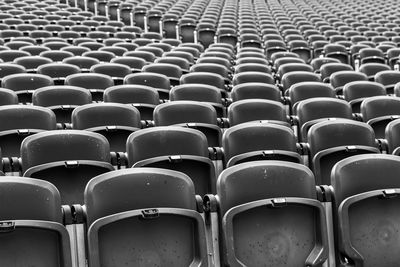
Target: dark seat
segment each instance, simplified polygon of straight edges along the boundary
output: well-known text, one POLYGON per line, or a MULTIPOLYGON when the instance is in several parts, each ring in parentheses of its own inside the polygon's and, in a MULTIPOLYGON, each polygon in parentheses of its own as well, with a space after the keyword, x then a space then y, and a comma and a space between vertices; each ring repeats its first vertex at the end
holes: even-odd
POLYGON ((114 170, 113 166, 111 165, 109 144, 106 138, 99 134, 86 131, 72 130, 55 130, 35 134, 24 139, 21 145, 21 161, 22 171, 25 177, 32 177, 50 181, 60 190, 62 202, 64 204, 83 204, 83 191, 88 181, 93 177, 102 173, 114 170))
POLYGON ((25 266, 34 265, 46 267, 73 267, 70 240, 67 230, 63 224, 63 217, 61 205, 60 195, 56 187, 48 182, 29 178, 17 177, 3 177, 0 181, 0 194, 2 198, 2 203, 0 210, 1 225, 3 230, 0 234, 0 265, 5 266, 25 266))
MULTIPOLYGON (((220 223, 221 227, 219 239, 222 244, 220 248, 223 264, 231 266, 259 266, 264 264, 278 266, 321 266, 326 261, 328 253, 327 236, 327 230, 323 206, 317 199, 314 178, 310 170, 300 164, 278 161, 261 161, 244 163, 227 169, 221 173, 217 183, 218 209, 214 210, 217 219, 211 223, 220 223)), ((218 233, 213 232, 213 237, 218 238, 218 233)))
POLYGON ((180 172, 155 168, 135 168, 131 169, 120 170, 97 176, 89 182, 85 190, 85 204, 87 212, 89 266, 120 266, 127 262, 137 265, 144 263, 149 264, 175 266, 208 266, 206 234, 204 220, 200 211, 197 207, 195 192, 193 183, 188 176, 180 172))

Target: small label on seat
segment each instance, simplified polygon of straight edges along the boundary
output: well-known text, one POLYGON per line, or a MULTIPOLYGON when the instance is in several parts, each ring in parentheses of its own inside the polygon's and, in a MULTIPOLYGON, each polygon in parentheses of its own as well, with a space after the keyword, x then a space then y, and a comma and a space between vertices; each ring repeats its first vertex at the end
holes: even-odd
POLYGON ((28 129, 19 129, 17 131, 19 136, 20 135, 29 135, 30 134, 30 130, 28 129))
POLYGON ((397 197, 397 194, 395 189, 386 189, 388 190, 384 190, 383 193, 383 197, 389 199, 387 198, 392 198, 397 197))
POLYGON ((65 167, 68 168, 74 168, 79 167, 79 162, 77 161, 65 161, 65 167))
POLYGON ((0 222, 0 233, 4 233, 11 232, 15 230, 15 222, 11 221, 7 221, 3 222, 0 222))
POLYGON ((272 201, 272 206, 277 208, 287 206, 287 203, 285 198, 274 198, 272 201))
POLYGON ((159 213, 158 209, 148 209, 144 210, 141 210, 143 219, 152 219, 157 218, 159 217, 159 213))

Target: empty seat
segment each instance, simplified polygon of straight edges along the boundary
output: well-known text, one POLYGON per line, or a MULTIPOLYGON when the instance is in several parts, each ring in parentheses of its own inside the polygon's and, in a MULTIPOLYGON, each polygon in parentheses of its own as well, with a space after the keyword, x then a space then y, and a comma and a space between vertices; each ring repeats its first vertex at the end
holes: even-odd
POLYGON ((248 82, 240 84, 233 86, 231 93, 231 97, 234 102, 239 100, 248 99, 265 99, 272 100, 280 102, 281 100, 281 92, 276 85, 268 84, 257 82, 248 82))
POLYGON ((400 75, 399 71, 388 70, 386 71, 382 71, 377 73, 374 78, 375 82, 377 82, 385 86, 388 95, 389 94, 393 94, 394 92, 394 88, 396 83, 400 82, 400 75))
POLYGON ((112 77, 113 80, 115 85, 121 85, 123 82, 124 77, 132 73, 131 68, 125 64, 104 62, 99 64, 94 65, 90 68, 90 72, 95 73, 103 74, 112 77))
POLYGON ((97 176, 89 182, 85 190, 85 205, 87 212, 89 266, 117 266, 129 262, 135 265, 145 262, 149 264, 166 264, 170 266, 189 266, 194 263, 200 266, 208 266, 205 224, 201 212, 197 207, 194 185, 188 176, 180 172, 155 168, 135 168, 131 169, 120 170, 97 176))
POLYGON ((280 160, 301 163, 302 161, 300 154, 298 152, 296 142, 296 137, 292 129, 286 125, 281 125, 266 121, 259 122, 249 122, 233 126, 224 131, 222 142, 224 151, 224 160, 226 167, 229 167, 243 162, 259 160, 280 160), (246 139, 246 143, 242 141, 246 139))
POLYGON ((391 70, 390 66, 387 65, 382 63, 370 62, 372 63, 366 63, 362 64, 359 68, 359 71, 367 75, 369 81, 374 81, 374 79, 375 75, 381 71, 384 71, 391 70))
POLYGON ((355 71, 350 70, 348 71, 338 71, 330 75, 330 83, 333 87, 335 90, 337 94, 342 95, 343 93, 343 86, 350 82, 357 81, 367 81, 368 79, 367 75, 363 73, 355 71))
POLYGON ((143 85, 119 85, 110 87, 105 90, 103 98, 104 102, 111 102, 118 103, 129 104, 135 107, 140 111, 141 119, 144 120, 153 120, 153 113, 155 106, 160 103, 159 96, 157 90, 151 87, 143 85))
POLYGON ((34 105, 46 107, 54 112, 56 116, 57 123, 71 123, 71 114, 74 109, 78 106, 88 104, 92 102, 92 97, 89 91, 83 88, 74 86, 69 86, 55 85, 53 86, 48 86, 40 88, 34 91, 32 97, 32 104, 34 105))
POLYGON ((366 123, 345 119, 331 119, 317 123, 309 128, 307 140, 309 145, 310 159, 310 164, 315 176, 317 184, 328 185, 330 184, 330 176, 332 167, 340 160, 357 154, 378 153, 380 152, 375 142, 375 134, 372 128, 366 123))
POLYGON ((38 67, 42 65, 51 63, 54 62, 50 59, 40 56, 24 56, 26 57, 21 57, 17 58, 12 62, 15 63, 15 64, 23 66, 26 70, 27 72, 36 73, 38 67))
POLYGON ((400 98, 387 96, 376 96, 367 98, 361 103, 360 109, 363 121, 371 125, 375 132, 376 138, 384 138, 385 128, 388 123, 393 120, 399 118, 400 114, 400 98))
POLYGON ((20 103, 31 102, 31 96, 34 90, 41 87, 53 85, 53 81, 50 76, 39 74, 18 73, 16 74, 12 74, 7 76, 3 78, 2 83, 2 87, 10 89, 17 93, 20 103))
POLYGON ((174 126, 160 126, 140 130, 131 134, 128 138, 126 145, 129 166, 138 167, 157 167, 181 171, 189 176, 194 181, 196 193, 203 195, 207 193, 215 192, 215 185, 216 181, 215 168, 212 162, 208 157, 208 145, 206 136, 198 130, 174 126), (182 146, 183 142, 186 146, 182 146))
POLYGON ((381 84, 375 82, 365 81, 353 81, 355 82, 350 82, 343 86, 343 95, 345 100, 349 102, 352 107, 353 113, 360 113, 360 106, 363 100, 369 97, 376 96, 382 96, 386 95, 386 91, 385 87, 381 84))
POLYGON ((336 72, 341 71, 350 71, 354 70, 352 66, 347 64, 334 62, 332 63, 327 63, 321 66, 320 69, 321 79, 322 77, 323 82, 329 83, 330 81, 330 76, 336 72))
POLYGON ((70 64, 78 66, 81 70, 83 72, 88 72, 90 68, 94 65, 99 64, 100 62, 98 59, 89 57, 79 56, 73 56, 75 57, 70 57, 66 58, 61 62, 65 63, 70 64))
MULTIPOLYGON (((207 102, 213 106, 217 112, 218 117, 226 117, 226 109, 224 105, 222 99, 226 92, 213 85, 204 84, 199 82, 200 83, 194 83, 182 84, 178 86, 173 87, 170 92, 169 97, 169 101, 187 100, 203 102, 207 102)), ((218 81, 220 77, 217 77, 218 81)))
POLYGON ((37 73, 39 74, 46 75, 52 78, 55 85, 63 85, 65 82, 66 77, 73 74, 81 73, 81 69, 77 66, 72 64, 57 62, 59 63, 50 63, 42 65, 37 68, 37 73))
POLYGON ((146 72, 141 72, 143 73, 135 73, 125 76, 124 80, 124 84, 128 84, 141 85, 149 86, 155 88, 159 93, 160 100, 161 99, 168 99, 169 93, 171 86, 170 81, 167 76, 163 74, 146 72))
MULTIPOLYGON (((212 223, 221 224, 219 239, 222 243, 221 250, 221 257, 225 265, 233 266, 237 265, 258 266, 263 264, 281 266, 321 265, 327 259, 328 251, 327 238, 324 209, 321 203, 317 199, 314 178, 310 170, 300 164, 277 161, 260 161, 244 163, 227 169, 219 176, 217 187, 218 208, 212 210, 212 215, 216 216, 212 223), (271 254, 271 248, 278 248, 275 252, 271 254)), ((218 238, 218 233, 213 231, 213 238, 218 238)), ((212 204, 217 199, 211 198, 212 204)))
POLYGON ((337 255, 338 265, 345 258, 359 266, 377 265, 387 267, 395 265, 399 258, 398 253, 393 249, 398 237, 396 230, 398 218, 398 202, 397 193, 400 185, 397 174, 400 166, 399 158, 392 155, 375 154, 371 155, 358 155, 340 161, 332 170, 332 186, 335 193, 334 215, 337 220, 337 255), (388 233, 387 238, 382 239, 382 233, 388 233))
POLYGON ((155 126, 161 126, 176 125, 196 129, 204 133, 207 138, 209 147, 221 147, 221 142, 222 132, 218 124, 216 111, 211 104, 192 101, 171 101, 173 102, 164 103, 159 105, 155 108, 153 117, 155 126))
POLYGON ((306 141, 308 131, 311 126, 316 123, 322 120, 329 118, 341 118, 352 119, 352 112, 350 104, 346 101, 334 98, 320 97, 315 97, 298 102, 296 113, 297 114, 299 131, 299 140, 306 141))
POLYGON ((2 177, 0 184, 0 194, 2 197, 2 204, 0 210, 0 215, 2 222, 3 230, 8 229, 0 234, 0 264, 3 266, 26 266, 31 264, 46 267, 54 266, 73 267, 72 260, 70 237, 67 230, 63 224, 63 216, 61 206, 60 194, 55 186, 48 182, 29 178, 17 177, 2 177))
POLYGON ((57 187, 61 194, 61 200, 63 204, 82 204, 84 188, 89 180, 93 177, 102 173, 114 170, 113 166, 110 163, 110 154, 109 145, 107 139, 99 134, 86 131, 72 130, 55 130, 35 134, 24 139, 21 145, 21 161, 22 171, 25 177, 32 177, 50 181, 57 187))
POLYGON ((311 72, 305 71, 293 71, 283 75, 281 78, 281 85, 280 85, 282 92, 286 92, 291 86, 300 82, 321 82, 321 78, 320 75, 311 72))
POLYGON ((105 89, 109 87, 114 86, 114 81, 110 76, 102 74, 94 73, 78 73, 76 74, 72 74, 68 76, 65 80, 65 85, 77 86, 88 89, 91 93, 94 101, 99 101, 103 99, 103 93, 105 89))
POLYGON ((272 75, 267 73, 260 72, 254 71, 250 71, 248 72, 244 72, 236 74, 233 76, 232 81, 233 86, 249 82, 256 82, 268 84, 275 84, 275 81, 272 75))
POLYGON ((140 129, 141 127, 140 114, 138 110, 132 106, 116 103, 94 103, 92 104, 82 105, 77 107, 72 111, 71 120, 73 129, 89 131, 99 133, 106 137, 110 145, 110 150, 116 152, 125 152, 127 138, 131 133, 140 129))
POLYGON ((262 99, 246 99, 233 102, 228 108, 228 115, 229 125, 232 126, 245 122, 255 121, 260 120, 267 120, 276 121, 282 124, 288 125, 287 115, 283 104, 279 102, 270 100, 262 99))

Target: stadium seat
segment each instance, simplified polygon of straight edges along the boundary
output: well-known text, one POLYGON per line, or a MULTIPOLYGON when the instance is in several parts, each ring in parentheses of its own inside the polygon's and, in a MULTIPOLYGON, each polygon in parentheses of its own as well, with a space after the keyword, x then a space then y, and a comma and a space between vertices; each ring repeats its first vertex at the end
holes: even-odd
POLYGON ((141 128, 140 113, 137 109, 132 106, 116 103, 93 103, 76 107, 72 112, 71 116, 72 128, 79 130, 84 130, 101 134, 106 137, 110 145, 110 150, 114 152, 125 152, 126 146, 126 140, 131 133, 140 129, 141 128))
POLYGON ((55 130, 35 134, 24 139, 21 145, 21 160, 22 172, 24 176, 46 180, 54 184, 60 192, 61 196, 61 200, 63 204, 83 204, 83 195, 84 189, 88 181, 95 176, 115 169, 111 164, 109 144, 106 138, 99 134, 86 131, 74 130, 55 130))
POLYGON ((73 260, 71 250, 70 237, 66 228, 63 224, 63 216, 61 206, 60 194, 55 186, 48 182, 35 179, 20 177, 2 177, 0 184, 0 194, 2 197, 2 204, 0 209, 1 223, 3 231, 0 236, 0 264, 6 266, 26 266, 31 264, 38 265, 45 267, 55 266, 72 267, 73 260))
MULTIPOLYGON (((300 164, 277 161, 260 161, 240 164, 227 169, 220 175, 217 186, 218 206, 210 212, 213 217, 212 224, 221 224, 220 234, 213 232, 213 238, 219 238, 221 244, 220 248, 222 261, 221 265, 238 266, 245 264, 249 266, 257 266, 265 264, 280 266, 288 265, 297 266, 308 265, 321 266, 326 261, 328 254, 327 231, 323 206, 317 199, 314 178, 310 170, 300 164)), ((210 204, 216 204, 216 199, 210 195, 210 204)))
POLYGON ((126 143, 126 149, 128 157, 128 167, 155 167, 180 171, 188 175, 194 182, 196 193, 200 195, 215 192, 216 177, 214 163, 208 158, 208 143, 205 135, 198 130, 185 128, 176 126, 160 126, 140 130, 131 134, 126 143), (183 142, 186 145, 182 146, 183 142))
POLYGON ((130 169, 120 170, 97 176, 89 182, 85 190, 85 204, 87 212, 89 266, 93 267, 102 265, 111 266, 119 266, 127 262, 134 264, 166 264, 172 266, 189 266, 193 264, 197 266, 208 266, 206 233, 202 212, 198 207, 193 183, 188 176, 180 172, 155 168, 134 168, 130 169), (115 198, 116 194, 120 197, 115 198))

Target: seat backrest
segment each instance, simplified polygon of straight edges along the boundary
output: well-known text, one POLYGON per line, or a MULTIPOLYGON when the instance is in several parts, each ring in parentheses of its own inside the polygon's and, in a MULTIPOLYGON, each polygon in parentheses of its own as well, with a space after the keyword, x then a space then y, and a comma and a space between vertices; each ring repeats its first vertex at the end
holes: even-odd
POLYGON ((215 108, 211 105, 207 103, 203 103, 195 101, 173 101, 158 105, 154 110, 153 116, 155 125, 158 126, 164 126, 176 124, 181 123, 206 123, 210 124, 217 125, 217 116, 215 108))
POLYGON ((331 177, 331 183, 334 190, 336 207, 339 207, 340 203, 348 197, 369 191, 381 189, 400 188, 400 179, 397 177, 400 170, 400 159, 398 156, 383 154, 366 154, 349 157, 337 163, 332 170, 331 177))
POLYGON ((302 126, 305 122, 317 119, 324 118, 343 118, 352 119, 352 112, 350 104, 347 102, 339 99, 322 97, 318 97, 300 101, 298 104, 296 113, 299 119, 299 125, 302 126))
POLYGON ((0 106, 0 118, 2 122, 0 125, 0 131, 4 131, 16 129, 33 129, 52 130, 56 130, 56 121, 55 114, 49 109, 43 107, 27 105, 7 105, 3 106, 0 106))
POLYGON ((61 200, 60 195, 56 187, 52 184, 46 181, 23 177, 6 177, 1 178, 0 185, 0 194, 2 197, 2 204, 0 207, 0 214, 1 220, 37 220, 50 221, 62 223, 62 219, 61 200))
POLYGON ((315 156, 316 153, 325 149, 340 146, 361 145, 366 146, 375 147, 375 135, 372 127, 365 123, 346 119, 333 119, 320 122, 312 126, 309 130, 307 139, 309 144, 311 157, 315 156))
POLYGON ((113 214, 125 211, 150 208, 169 207, 196 210, 195 194, 193 182, 188 176, 183 173, 166 169, 152 168, 132 168, 128 169, 114 171, 102 174, 92 179, 87 185, 85 191, 85 204, 87 211, 87 221, 89 225, 97 219, 113 214))
POLYGON ((63 85, 56 85, 52 86, 48 86, 40 88, 34 91, 32 97, 32 101, 33 105, 48 107, 63 105, 83 105, 88 104, 92 102, 92 96, 88 90, 80 87, 63 85))
POLYGON ((283 104, 279 102, 270 100, 260 99, 247 99, 243 100, 240 100, 233 103, 228 107, 228 116, 229 122, 231 126, 246 122, 258 120, 270 120, 287 121, 285 108, 283 104))
POLYGON ((296 152, 296 138, 292 129, 286 126, 271 123, 249 122, 248 123, 244 123, 228 128, 224 133, 222 139, 222 145, 224 149, 224 154, 226 162, 234 156, 244 153, 253 151, 276 150, 283 150, 296 152))
POLYGON ((397 97, 383 96, 377 96, 373 97, 370 97, 364 100, 361 104, 360 110, 364 121, 368 121, 368 120, 382 116, 393 115, 400 115, 400 101, 397 97))
POLYGON ((111 77, 107 75, 95 73, 79 73, 77 74, 73 74, 66 77, 65 84, 68 85, 77 86, 82 87, 88 89, 105 89, 109 87, 114 86, 114 83, 111 77))
POLYGON ((142 85, 128 84, 120 85, 114 86, 107 88, 104 92, 104 102, 111 102, 127 104, 136 103, 142 103, 156 105, 160 104, 159 96, 158 92, 153 88, 149 86, 142 85))
POLYGON ((126 145, 126 149, 128 157, 129 166, 131 166, 137 162, 142 160, 159 156, 174 155, 188 155, 208 157, 208 145, 206 136, 201 132, 197 130, 175 126, 161 126, 157 127, 149 128, 132 133, 128 138, 126 145), (186 144, 183 147, 182 144, 186 144))
POLYGON ((225 214, 230 208, 246 203, 258 200, 273 198, 288 197, 296 197, 316 199, 315 181, 312 172, 308 168, 303 165, 289 162, 279 161, 259 161, 244 163, 231 167, 223 171, 220 175, 217 182, 217 194, 219 198, 221 215, 225 214))
POLYGON ((77 129, 82 130, 95 127, 106 126, 128 126, 137 128, 141 128, 140 115, 139 111, 135 107, 123 104, 115 103, 93 103, 79 106, 74 109, 71 116, 71 120, 73 129, 77 129))
POLYGON ((43 87, 53 85, 53 81, 49 76, 38 74, 19 73, 17 74, 12 74, 7 76, 3 78, 2 83, 2 87, 10 89, 14 91, 33 90, 43 87))
POLYGON ((89 160, 105 162, 110 162, 110 149, 109 144, 106 138, 99 134, 80 130, 55 130, 35 134, 24 139, 21 145, 21 159, 23 172, 31 167, 39 165, 58 161, 79 160, 89 160))

